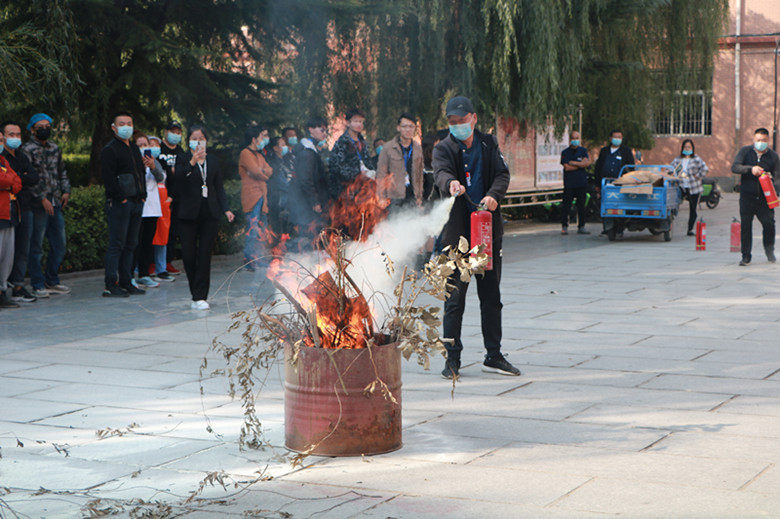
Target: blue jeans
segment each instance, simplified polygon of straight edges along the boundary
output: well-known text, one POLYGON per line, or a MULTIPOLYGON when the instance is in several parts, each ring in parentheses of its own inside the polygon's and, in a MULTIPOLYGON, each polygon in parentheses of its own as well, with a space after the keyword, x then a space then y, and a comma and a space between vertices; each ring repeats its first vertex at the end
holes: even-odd
POLYGON ((28 263, 33 227, 33 210, 25 210, 21 212, 21 220, 15 229, 15 245, 14 262, 11 273, 8 280, 9 283, 15 286, 23 286, 28 263))
POLYGON ((167 271, 167 245, 154 245, 155 274, 159 274, 167 271))
POLYGON ((143 203, 130 200, 122 203, 107 199, 106 208, 109 236, 109 242, 105 260, 105 285, 107 289, 117 284, 121 287, 126 287, 131 285, 134 254, 139 238, 143 207, 143 203))
POLYGON ((269 263, 269 259, 265 253, 265 233, 267 226, 267 218, 262 209, 264 201, 262 196, 249 212, 245 213, 246 225, 246 236, 244 252, 244 262, 253 266, 267 266, 269 263))
POLYGON ((52 286, 60 283, 58 271, 66 251, 66 239, 63 213, 60 206, 55 206, 53 215, 49 216, 42 207, 35 207, 32 212, 32 225, 31 238, 28 262, 28 268, 33 289, 43 289, 45 284, 52 286), (48 240, 49 248, 45 272, 42 271, 41 261, 43 254, 43 243, 44 237, 48 240))

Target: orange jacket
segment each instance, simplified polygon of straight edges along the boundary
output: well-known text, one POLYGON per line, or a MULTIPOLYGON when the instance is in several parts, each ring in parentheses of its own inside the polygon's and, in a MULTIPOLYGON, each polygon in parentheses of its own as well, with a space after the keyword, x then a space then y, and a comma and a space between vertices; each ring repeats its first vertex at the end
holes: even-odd
POLYGON ((0 219, 5 220, 10 220, 11 216, 11 202, 17 203, 15 195, 21 190, 22 184, 20 178, 10 166, 6 158, 0 155, 0 219))
POLYGON ((267 188, 266 181, 273 174, 273 170, 268 164, 261 152, 252 151, 248 148, 244 148, 240 153, 239 162, 239 173, 242 183, 242 190, 241 194, 242 208, 245 213, 249 213, 261 197, 264 197, 263 206, 263 212, 268 213, 267 198, 267 188))

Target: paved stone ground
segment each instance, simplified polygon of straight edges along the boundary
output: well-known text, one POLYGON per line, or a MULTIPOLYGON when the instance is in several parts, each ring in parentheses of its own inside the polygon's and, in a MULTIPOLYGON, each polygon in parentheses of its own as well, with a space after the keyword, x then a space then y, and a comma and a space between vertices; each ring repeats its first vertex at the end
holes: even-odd
POLYGON ((752 267, 737 267, 738 254, 728 253, 729 222, 737 212, 736 195, 729 195, 715 211, 702 210, 708 222, 708 251, 695 252, 694 239, 678 233, 670 244, 648 234, 628 233, 622 242, 610 243, 596 236, 560 236, 556 224, 513 224, 505 241, 504 298, 505 350, 524 373, 518 378, 484 374, 479 369, 482 353, 473 287, 470 296, 462 379, 451 397, 451 384, 439 378, 440 361, 427 373, 413 363, 404 364, 403 396, 404 448, 394 453, 366 458, 308 458, 305 468, 293 468, 274 456, 283 452, 283 407, 279 370, 272 370, 258 406, 274 450, 241 452, 236 445, 242 413, 239 404, 228 400, 224 379, 206 379, 200 394, 199 366, 212 338, 227 329, 229 310, 244 308, 268 292, 251 273, 230 271, 238 262, 231 257, 215 265, 211 312, 189 311, 184 279, 128 300, 102 300, 100 276, 67 279, 74 293, 0 314, 0 517, 89 518, 85 505, 104 510, 130 498, 165 502, 189 518, 258 517, 373 518, 440 518, 778 517, 780 508, 780 377, 778 268, 756 252, 752 267), (260 470, 275 478, 243 489, 206 486, 203 496, 217 499, 184 509, 178 506, 209 472, 222 470, 236 481, 248 481, 260 470), (114 435, 98 440, 96 431, 110 428, 114 435))

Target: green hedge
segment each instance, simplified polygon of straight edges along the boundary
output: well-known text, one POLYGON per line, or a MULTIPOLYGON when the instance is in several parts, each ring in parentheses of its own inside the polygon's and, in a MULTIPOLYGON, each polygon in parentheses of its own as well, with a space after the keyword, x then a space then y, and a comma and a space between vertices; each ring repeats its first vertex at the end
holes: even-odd
POLYGON ((88 154, 63 154, 63 159, 72 188, 86 186, 89 184, 90 177, 89 172, 89 161, 90 159, 88 154))
MULTIPOLYGON (((105 210, 105 194, 103 186, 94 185, 82 187, 73 187, 70 201, 64 213, 66 230, 67 250, 61 269, 62 272, 70 272, 104 268, 104 260, 108 242, 108 231, 105 210)), ((228 223, 223 217, 220 221, 214 254, 232 254, 241 250, 243 246, 244 227, 244 219, 240 201, 241 184, 240 180, 228 180, 225 184, 229 207, 237 215, 233 223, 228 223)))

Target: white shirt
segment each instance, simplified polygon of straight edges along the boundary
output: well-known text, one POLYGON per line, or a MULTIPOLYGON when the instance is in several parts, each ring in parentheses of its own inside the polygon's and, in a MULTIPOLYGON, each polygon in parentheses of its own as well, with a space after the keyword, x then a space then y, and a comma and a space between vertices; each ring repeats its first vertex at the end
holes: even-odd
POLYGON ((142 217, 161 217, 162 215, 161 202, 158 190, 158 183, 150 169, 147 166, 145 175, 146 183, 147 197, 143 209, 142 217))

